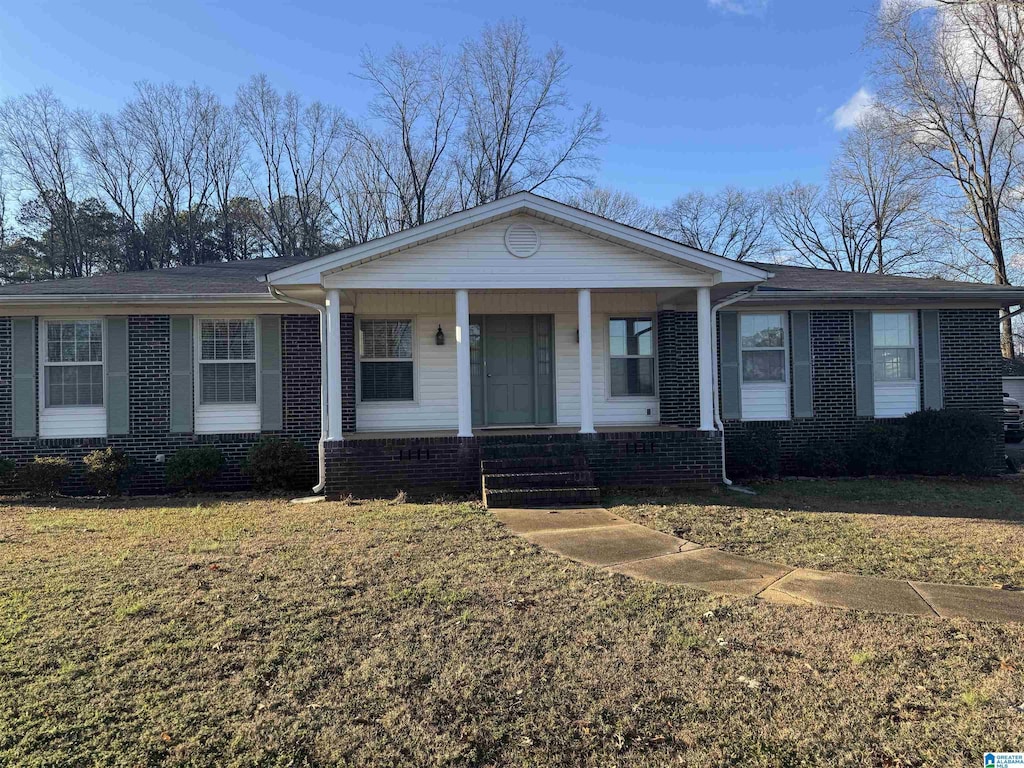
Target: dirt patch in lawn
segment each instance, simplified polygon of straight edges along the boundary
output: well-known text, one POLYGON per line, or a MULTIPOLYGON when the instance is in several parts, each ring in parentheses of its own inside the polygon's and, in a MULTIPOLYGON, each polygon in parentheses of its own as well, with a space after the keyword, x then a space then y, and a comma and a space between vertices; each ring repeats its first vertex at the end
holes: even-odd
POLYGON ((280 501, 211 500, 132 504, 67 502, 46 506, 10 504, 0 508, 0 765, 75 765, 629 766, 978 765, 984 751, 1019 748, 1024 725, 1024 628, 777 606, 632 580, 565 561, 517 538, 476 505, 341 504, 290 506, 280 501))
POLYGON ((1015 478, 983 481, 911 480, 787 481, 756 486, 757 495, 749 496, 722 489, 649 496, 644 498, 621 496, 610 500, 613 511, 635 521, 710 546, 789 565, 892 578, 989 586, 993 584, 1024 586, 1024 481, 1015 478))

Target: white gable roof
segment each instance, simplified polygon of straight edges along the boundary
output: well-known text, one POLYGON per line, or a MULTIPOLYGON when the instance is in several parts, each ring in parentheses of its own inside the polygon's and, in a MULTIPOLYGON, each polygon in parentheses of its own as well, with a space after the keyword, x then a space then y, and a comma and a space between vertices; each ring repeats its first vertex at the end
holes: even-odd
POLYGON ((316 285, 333 287, 422 288, 448 288, 562 287, 562 283, 576 287, 633 287, 667 285, 711 285, 723 282, 757 283, 772 276, 765 270, 695 249, 641 230, 635 229, 530 193, 520 193, 400 232, 268 274, 266 280, 275 286, 316 285), (486 247, 506 226, 486 226, 513 217, 519 222, 535 220, 543 245, 537 254, 523 259, 486 247), (455 237, 484 227, 472 237, 455 237), (566 236, 551 242, 556 229, 566 236), (442 245, 436 240, 456 238, 442 245), (592 245, 586 249, 580 241, 589 241, 592 245), (400 253, 404 255, 374 263, 400 253))

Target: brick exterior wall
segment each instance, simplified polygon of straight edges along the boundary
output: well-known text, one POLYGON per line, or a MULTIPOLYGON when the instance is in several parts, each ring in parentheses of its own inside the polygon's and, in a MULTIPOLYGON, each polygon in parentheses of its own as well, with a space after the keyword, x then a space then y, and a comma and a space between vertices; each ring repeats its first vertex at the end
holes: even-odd
POLYGON ((585 456, 599 487, 644 487, 715 483, 721 480, 721 445, 719 433, 707 433, 694 430, 669 431, 616 432, 582 435, 577 433, 456 437, 411 437, 380 439, 358 439, 326 443, 327 491, 328 498, 342 498, 348 495, 365 498, 388 498, 403 490, 411 499, 431 499, 450 496, 481 496, 480 446, 521 445, 528 443, 574 443, 585 456))
MULTIPOLYGON (((243 490, 250 487, 250 482, 240 469, 247 451, 260 437, 260 433, 204 435, 170 433, 170 317, 163 315, 133 315, 128 318, 129 354, 129 434, 87 439, 77 438, 12 438, 12 378, 11 317, 0 317, 0 455, 24 464, 36 456, 63 456, 71 461, 75 471, 65 491, 78 494, 88 490, 82 481, 81 460, 89 451, 107 446, 123 448, 137 461, 137 471, 132 481, 132 492, 155 493, 166 490, 163 464, 156 461, 158 455, 168 457, 184 446, 213 444, 225 455, 226 465, 215 486, 216 490, 243 490)), ((284 411, 284 426, 282 433, 303 443, 309 455, 309 485, 315 483, 317 442, 320 434, 320 358, 318 320, 315 315, 287 315, 282 317, 282 379, 284 411)))
POLYGON ((683 312, 671 310, 658 311, 657 322, 658 388, 660 404, 660 420, 662 424, 693 428, 699 427, 699 392, 697 334, 697 312, 683 312))
POLYGON ((356 417, 356 357, 355 316, 351 313, 341 313, 340 318, 341 352, 342 410, 342 434, 355 432, 357 428, 356 417))
MULTIPOLYGON (((796 456, 805 445, 821 440, 833 440, 845 444, 864 426, 876 419, 856 416, 853 355, 853 315, 851 310, 812 310, 810 314, 813 416, 782 421, 758 422, 726 421, 726 450, 729 451, 729 439, 742 431, 747 423, 771 424, 779 438, 782 473, 796 472, 796 456)), ((939 310, 944 407, 976 410, 991 414, 998 420, 1002 413, 999 335, 996 310, 939 310)), ((1002 466, 1003 446, 1000 438, 993 443, 993 470, 1002 466)))

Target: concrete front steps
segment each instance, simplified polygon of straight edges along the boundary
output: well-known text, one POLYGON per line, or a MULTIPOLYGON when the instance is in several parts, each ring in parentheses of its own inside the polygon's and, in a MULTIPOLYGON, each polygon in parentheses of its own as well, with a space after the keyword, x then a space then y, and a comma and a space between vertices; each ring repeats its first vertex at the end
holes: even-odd
POLYGON ((583 453, 571 444, 524 443, 483 446, 481 452, 481 472, 484 504, 490 508, 538 507, 597 504, 600 495, 583 453))

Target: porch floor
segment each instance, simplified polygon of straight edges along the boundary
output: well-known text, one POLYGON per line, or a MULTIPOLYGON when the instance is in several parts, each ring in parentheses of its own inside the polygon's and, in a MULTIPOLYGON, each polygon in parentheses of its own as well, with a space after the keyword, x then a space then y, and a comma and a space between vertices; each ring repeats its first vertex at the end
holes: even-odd
MULTIPOLYGON (((575 426, 557 426, 543 427, 514 427, 510 428, 488 427, 474 427, 474 437, 501 436, 518 436, 552 434, 579 434, 579 428, 575 426)), ((348 433, 344 435, 344 440, 376 440, 389 439, 457 437, 457 430, 451 430, 435 430, 381 431, 348 433)), ((697 431, 698 430, 671 425, 638 424, 634 425, 598 426, 594 430, 599 434, 628 433, 639 432, 649 433, 697 431)))

